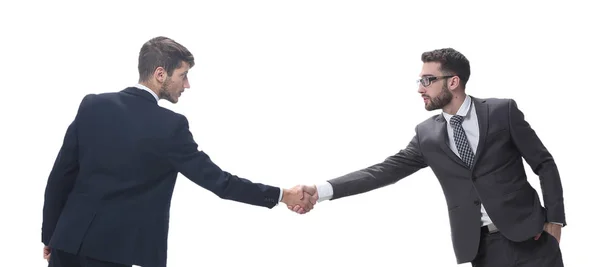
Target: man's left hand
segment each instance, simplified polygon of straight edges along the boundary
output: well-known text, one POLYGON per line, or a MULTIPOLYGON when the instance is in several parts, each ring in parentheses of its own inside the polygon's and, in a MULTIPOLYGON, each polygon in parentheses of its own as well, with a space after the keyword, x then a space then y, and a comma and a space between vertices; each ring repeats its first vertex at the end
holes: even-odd
POLYGON ((44 246, 43 250, 43 254, 44 260, 45 258, 48 262, 50 260, 51 252, 51 251, 50 247, 46 246, 44 246))
MULTIPOLYGON (((556 239, 559 244, 560 242, 562 226, 558 224, 552 223, 545 223, 544 226, 544 230, 556 239)), ((535 237, 535 240, 538 240, 541 235, 541 233, 535 237)))

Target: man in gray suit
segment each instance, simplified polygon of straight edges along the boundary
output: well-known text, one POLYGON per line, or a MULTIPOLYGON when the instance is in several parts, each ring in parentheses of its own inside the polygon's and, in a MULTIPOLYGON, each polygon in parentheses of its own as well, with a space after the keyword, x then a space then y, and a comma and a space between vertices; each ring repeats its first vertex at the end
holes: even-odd
MULTIPOLYGON (((561 228, 566 225, 561 180, 552 156, 525 119, 514 100, 493 98, 481 99, 465 94, 465 87, 470 75, 470 64, 466 57, 452 48, 447 48, 422 53, 422 69, 419 90, 427 110, 442 109, 442 113, 429 118, 416 126, 416 134, 404 149, 380 163, 326 182, 316 187, 320 201, 337 199, 362 193, 392 184, 426 167, 431 167, 442 187, 447 201, 454 250, 458 264, 469 262, 474 266, 563 266, 561 251, 559 247, 561 228), (522 158, 530 165, 534 173, 539 176, 545 208, 541 204, 538 194, 527 181, 522 158)), ((287 206, 298 213, 305 213, 300 207, 287 206)))

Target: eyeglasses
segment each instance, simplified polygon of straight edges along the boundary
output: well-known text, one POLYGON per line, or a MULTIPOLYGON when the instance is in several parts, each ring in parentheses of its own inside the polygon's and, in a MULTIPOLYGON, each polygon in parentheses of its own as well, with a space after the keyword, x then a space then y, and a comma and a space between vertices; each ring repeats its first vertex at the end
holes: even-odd
POLYGON ((424 87, 426 87, 432 84, 434 81, 442 79, 450 78, 456 76, 454 75, 450 75, 448 76, 428 76, 422 77, 422 78, 417 80, 416 82, 421 84, 424 87))

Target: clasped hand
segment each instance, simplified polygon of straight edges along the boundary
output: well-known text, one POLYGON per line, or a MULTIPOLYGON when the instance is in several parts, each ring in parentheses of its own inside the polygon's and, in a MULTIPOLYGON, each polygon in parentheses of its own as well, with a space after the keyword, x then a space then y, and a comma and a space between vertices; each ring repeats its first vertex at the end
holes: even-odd
POLYGON ((284 189, 283 194, 282 202, 286 204, 289 209, 300 214, 306 213, 313 209, 314 205, 316 205, 318 198, 318 193, 315 186, 298 185, 294 187, 289 189, 284 189))

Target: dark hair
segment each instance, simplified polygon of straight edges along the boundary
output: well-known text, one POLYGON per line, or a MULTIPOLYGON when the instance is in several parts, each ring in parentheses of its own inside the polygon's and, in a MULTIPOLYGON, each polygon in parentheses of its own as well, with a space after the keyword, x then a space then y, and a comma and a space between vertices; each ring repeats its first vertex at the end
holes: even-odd
POLYGON ((425 52, 422 54, 421 59, 423 63, 432 62, 436 62, 440 63, 440 71, 445 75, 455 75, 459 77, 463 88, 465 87, 468 80, 470 76, 470 64, 468 60, 464 55, 452 48, 444 48, 425 52))
POLYGON ((190 51, 182 45, 167 37, 159 36, 147 41, 140 50, 138 61, 139 81, 141 82, 150 79, 157 67, 163 67, 166 71, 168 76, 171 76, 174 70, 180 67, 183 61, 190 65, 190 68, 194 66, 194 58, 190 51))

